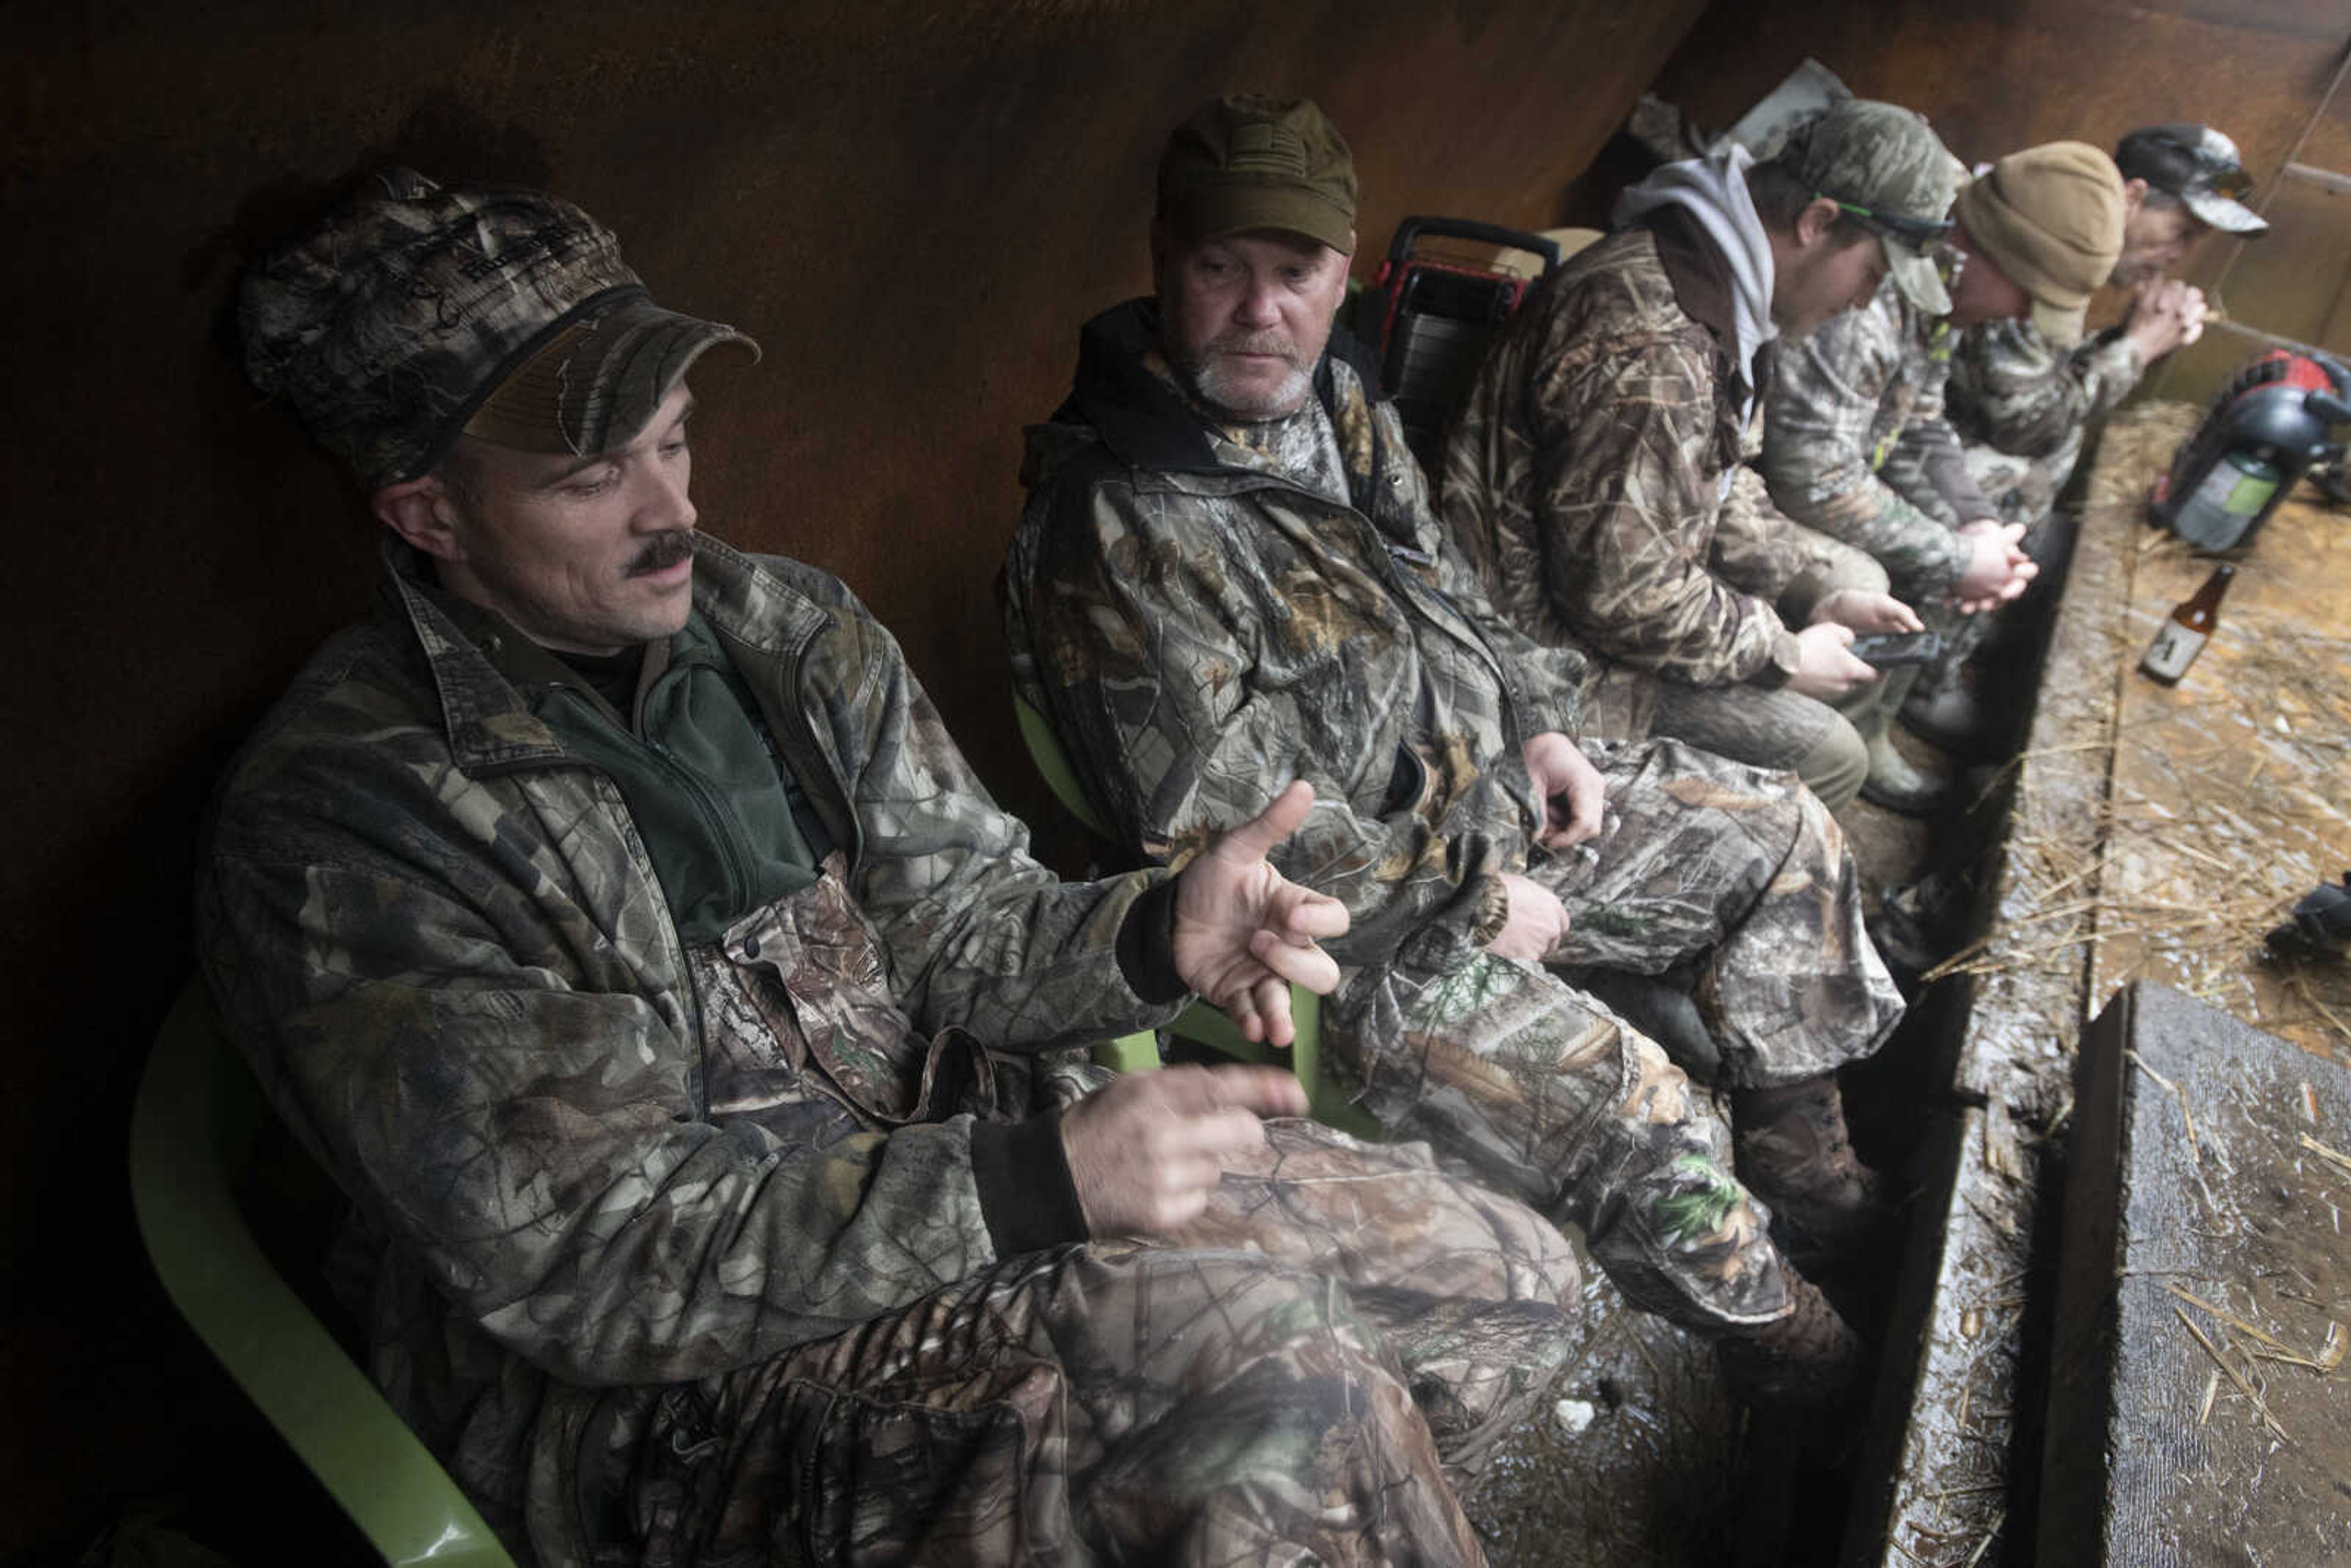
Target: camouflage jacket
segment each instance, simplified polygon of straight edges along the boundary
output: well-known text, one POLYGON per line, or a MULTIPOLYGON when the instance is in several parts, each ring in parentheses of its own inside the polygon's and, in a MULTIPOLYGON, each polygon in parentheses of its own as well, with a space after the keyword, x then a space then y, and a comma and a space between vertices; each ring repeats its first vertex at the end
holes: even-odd
POLYGON ((1719 256, 1693 222, 1669 208, 1585 250, 1538 287, 1501 332, 1447 438, 1444 483, 1445 523, 1499 609, 1536 641, 1582 649, 1599 670, 1594 728, 1610 735, 1646 733, 1647 677, 1664 675, 1698 685, 1782 685, 1796 670, 1798 649, 1780 610, 1801 623, 1821 589, 1817 542, 1774 509, 1743 457, 1753 449, 1752 396, 1730 349, 1729 305, 1719 256))
POLYGON ((2098 334, 2069 351, 2059 349, 2028 320, 2001 320, 1981 323, 1960 333, 1952 359, 1948 396, 1951 422, 1962 440, 2019 456, 2045 457, 2093 421, 2108 414, 2137 385, 2145 370, 2133 345, 2118 330, 2098 334))
POLYGON ((716 944, 685 947, 617 786, 571 755, 421 586, 412 552, 391 547, 379 612, 325 644, 231 766, 208 830, 198 896, 202 961, 225 1014, 287 1120, 353 1198, 364 1233, 378 1243, 377 1375, 479 1499, 517 1503, 525 1466, 568 1463, 598 1389, 711 1378, 913 1301, 996 1260, 968 1114, 935 1116, 930 1062, 904 1033, 965 1030, 1008 1056, 1082 1043, 1161 1021, 1175 1009, 1137 997, 1114 953, 1127 912, 1165 873, 1066 885, 1026 856, 1024 826, 997 808, 969 771, 889 636, 837 580, 787 559, 749 558, 698 535, 695 599, 835 845, 816 943, 789 961, 775 956, 778 904, 755 913, 716 944), (727 977, 750 971, 766 938, 798 1053, 831 1068, 822 1092, 764 1092, 758 1081, 818 1076, 740 1058, 765 1026, 727 977), (852 969, 840 995, 876 1021, 804 1007, 798 961, 852 969))
POLYGON ((1792 518, 1875 556, 1885 566, 1897 596, 1916 603, 1947 597, 1970 562, 1971 548, 1952 531, 1963 521, 1997 516, 1967 472, 1959 443, 1942 410, 1953 335, 1943 321, 1920 313, 1888 279, 1867 305, 1835 316, 1784 355, 1779 381, 1769 400, 1761 466, 1774 500, 1792 518))
POLYGON ((1604 1266, 1640 1304, 1712 1333, 1777 1312, 1778 1272, 1757 1230, 1725 1250, 1671 1244, 1677 1222, 1622 1224, 1694 1179, 1710 1192, 1737 1194, 1708 1116, 1691 1114, 1685 1080, 1654 1047, 1594 1010, 1557 1007, 1557 983, 1527 984, 1529 967, 1477 951, 1506 912, 1493 873, 1525 869, 1538 813, 1520 753, 1522 737, 1570 724, 1581 670, 1573 652, 1532 645, 1498 618, 1437 522, 1393 404, 1371 400, 1352 343, 1337 336, 1316 377, 1346 471, 1344 501, 1285 478, 1249 436, 1212 423, 1179 393, 1157 346, 1156 308, 1146 300, 1113 309, 1085 327, 1074 392, 1051 423, 1031 428, 1025 477, 1031 492, 1006 568, 1006 606, 1017 678, 1059 729, 1080 773, 1122 833, 1151 853, 1181 858, 1217 823, 1251 813, 1296 776, 1314 781, 1319 800, 1305 826, 1273 855, 1283 873, 1348 904, 1353 927, 1326 946, 1350 967, 1325 1015, 1326 1049, 1405 1061, 1437 1039, 1480 1086, 1462 1102, 1427 1065, 1404 1067, 1380 1089, 1433 1106, 1453 1156, 1478 1164, 1480 1139, 1524 1166, 1534 1192, 1553 1179, 1604 1266), (1550 1134, 1538 1138, 1495 1112, 1488 1096, 1523 1066, 1550 1134))
POLYGON ((1276 471, 1266 456, 1207 423, 1176 390, 1157 350, 1156 303, 1143 299, 1112 309, 1084 328, 1074 392, 1051 423, 1030 428, 1023 478, 1030 496, 1005 570, 1006 611, 1017 678, 1059 731, 1078 771, 1122 836, 1154 857, 1180 861, 1222 825, 1249 818, 1294 777, 1308 777, 1320 797, 1308 822, 1274 858, 1283 873, 1345 902, 1353 925, 1329 947, 1345 964, 1384 963, 1408 939, 1435 942, 1462 955, 1499 925, 1495 873, 1520 868, 1538 812, 1519 752, 1527 737, 1574 727, 1583 665, 1572 653, 1536 647, 1501 621, 1438 528, 1393 405, 1365 396, 1373 378, 1342 333, 1318 371, 1317 391, 1333 418, 1353 505, 1306 492, 1276 471))

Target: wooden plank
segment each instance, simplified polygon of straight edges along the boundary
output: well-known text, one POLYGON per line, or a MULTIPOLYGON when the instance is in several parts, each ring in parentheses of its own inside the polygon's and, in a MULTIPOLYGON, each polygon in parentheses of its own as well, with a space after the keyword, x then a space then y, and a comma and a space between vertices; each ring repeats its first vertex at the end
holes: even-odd
MULTIPOLYGON (((2168 559, 2144 521, 2147 490, 2196 421, 2195 409, 2175 404, 2131 408, 2108 424, 2086 486, 2082 530, 2024 747, 2013 767, 2014 796, 1992 870, 1995 922, 1980 945, 1958 956, 1948 974, 1972 992, 1949 1066, 1936 1072, 1959 1119, 1922 1197, 1920 1226, 1942 1226, 1941 1243, 1913 1249, 1891 1327, 1876 1438, 1866 1453, 1843 1559, 1852 1568, 1964 1562, 1980 1547, 1980 1568, 2003 1562, 2003 1522, 2033 1478, 2014 1475, 2016 1424, 1988 1427, 1980 1400, 2007 1411, 2029 1369, 2022 1313, 1984 1310, 2022 1292, 2034 1265, 2042 1145, 2072 1113, 2074 1047, 2087 1017, 2092 967, 2103 947, 2128 936, 2105 903, 2116 856, 2147 854, 2136 829, 2117 836, 2112 758, 2147 720, 2148 683, 2128 674, 2154 627, 2134 596, 2159 597, 2165 612, 2195 584, 2138 580, 2142 569, 2168 559)), ((2204 690, 2242 679, 2218 643, 2170 702, 2194 706, 2204 690)), ((2331 554, 2311 570, 2294 533, 2282 533, 2255 553, 2304 561, 2309 578, 2337 571, 2331 554)), ((2272 622, 2262 595, 2247 595, 2243 636, 2272 622)))
POLYGON ((2164 986, 2140 981, 2110 1004, 2084 1040, 2066 1201, 2036 1557, 2043 1563, 2238 1563, 2275 1567, 2351 1561, 2351 1426, 2342 1419, 2351 1375, 2339 1366, 2351 1321, 2351 1259, 2343 1248, 2342 1216, 2351 1194, 2351 1073, 2164 986))
POLYGON ((1983 1411, 2011 1411, 2022 1359, 2021 1312, 2002 1304, 2022 1294, 2032 1266, 2037 1171, 2031 1141, 2061 1121, 2070 1096, 2072 1046, 2082 1027, 2090 922, 2073 912, 2089 892, 2081 868, 2095 862, 2106 812, 2107 761, 2116 699, 2116 663, 2130 642, 2124 622, 2145 480, 2141 412, 2128 411, 2110 424, 2089 484, 2081 529, 2025 744, 2015 765, 2008 828, 1992 868, 1995 922, 1981 945, 1959 956, 1948 982, 1971 988, 1970 1006, 1950 1061, 1935 1071, 1949 1103, 1933 1124, 1938 1157, 1929 1162, 1914 1226, 1921 1237, 1909 1254, 1889 1327, 1872 1442, 1864 1454, 1842 1560, 1850 1568, 1908 1568, 1922 1563, 1960 1562, 1984 1545, 1980 1568, 1998 1563, 2009 1489, 2012 1426, 1987 1424, 1983 1411))

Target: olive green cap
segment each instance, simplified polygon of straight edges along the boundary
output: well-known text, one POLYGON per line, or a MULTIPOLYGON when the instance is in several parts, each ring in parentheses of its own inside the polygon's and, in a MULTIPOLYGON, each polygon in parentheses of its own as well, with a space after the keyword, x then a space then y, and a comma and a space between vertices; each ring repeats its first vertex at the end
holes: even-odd
POLYGON ((2032 321, 2054 342, 2070 343, 2080 338, 2085 308, 2092 293, 2110 277, 2124 243, 2126 204, 2122 178, 2113 160, 2097 148, 2080 141, 2058 141, 2011 153, 1970 183, 1958 198, 1954 214, 1976 249, 2033 299, 2032 321))
POLYGON ((1312 101, 1234 94, 1207 102, 1171 133, 1158 165, 1157 216, 1174 244, 1188 245, 1250 230, 1273 229, 1306 236, 1348 255, 1353 253, 1357 188, 1350 148, 1337 130, 1312 101))

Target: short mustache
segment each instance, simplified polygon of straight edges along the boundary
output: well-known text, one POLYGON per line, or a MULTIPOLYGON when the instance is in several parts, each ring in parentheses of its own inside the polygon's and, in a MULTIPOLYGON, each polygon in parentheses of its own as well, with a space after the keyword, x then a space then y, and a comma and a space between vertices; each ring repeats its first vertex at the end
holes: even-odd
POLYGON ((1280 357, 1295 365, 1300 361, 1296 347, 1285 335, 1275 333, 1255 334, 1238 332, 1221 335, 1211 340, 1207 346, 1207 354, 1272 355, 1280 357))
POLYGON ((684 530, 668 530, 652 537, 629 569, 628 576, 648 575, 667 570, 690 557, 693 552, 689 535, 684 530))

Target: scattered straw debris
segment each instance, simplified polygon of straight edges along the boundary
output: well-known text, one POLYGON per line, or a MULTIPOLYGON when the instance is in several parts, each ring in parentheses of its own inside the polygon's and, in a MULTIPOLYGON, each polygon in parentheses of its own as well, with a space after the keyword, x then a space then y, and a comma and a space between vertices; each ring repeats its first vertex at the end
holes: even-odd
MULTIPOLYGON (((2320 1358, 2298 1354, 2282 1341, 2242 1318, 2168 1281, 2163 1289, 2178 1299, 2194 1306, 2268 1349, 2267 1359, 2309 1368, 2325 1375, 2334 1368, 2320 1358)), ((2341 1338, 2341 1325, 2330 1322, 2328 1345, 2335 1345, 2341 1338)), ((2339 1364, 2343 1357, 2339 1350, 2335 1353, 2334 1364, 2339 1364)))
POLYGON ((2333 1148, 2306 1134, 2297 1134, 2297 1143, 2304 1148, 2316 1155, 2346 1175, 2351 1175, 2351 1156, 2333 1148))
MULTIPOLYGON (((2219 1206, 2209 1187, 2204 1186, 2202 1169, 2207 1151, 2199 1134, 2195 1119, 2184 1095, 2175 1083, 2147 1063, 2136 1051, 2126 1050, 2125 1056, 2146 1076, 2170 1095, 2179 1109, 2191 1157, 2191 1166, 2207 1200, 2217 1211, 2219 1206)), ((2217 1145, 2212 1149, 2213 1161, 2224 1171, 2233 1173, 2233 1165, 2217 1145)), ((2346 1168, 2351 1168, 2351 1161, 2346 1161, 2346 1168)))
POLYGON ((2282 1441, 2291 1442, 2292 1438, 2271 1411, 2264 1398, 2250 1381, 2231 1364, 2221 1348, 2189 1318, 2183 1308, 2174 1305, 2174 1314, 2239 1393, 2245 1397, 2274 1436, 2282 1441))
POLYGON ((1996 1514, 1991 1524, 1965 1562, 1961 1568, 1976 1568, 2005 1524, 2006 1512, 2004 1509, 1996 1514))

